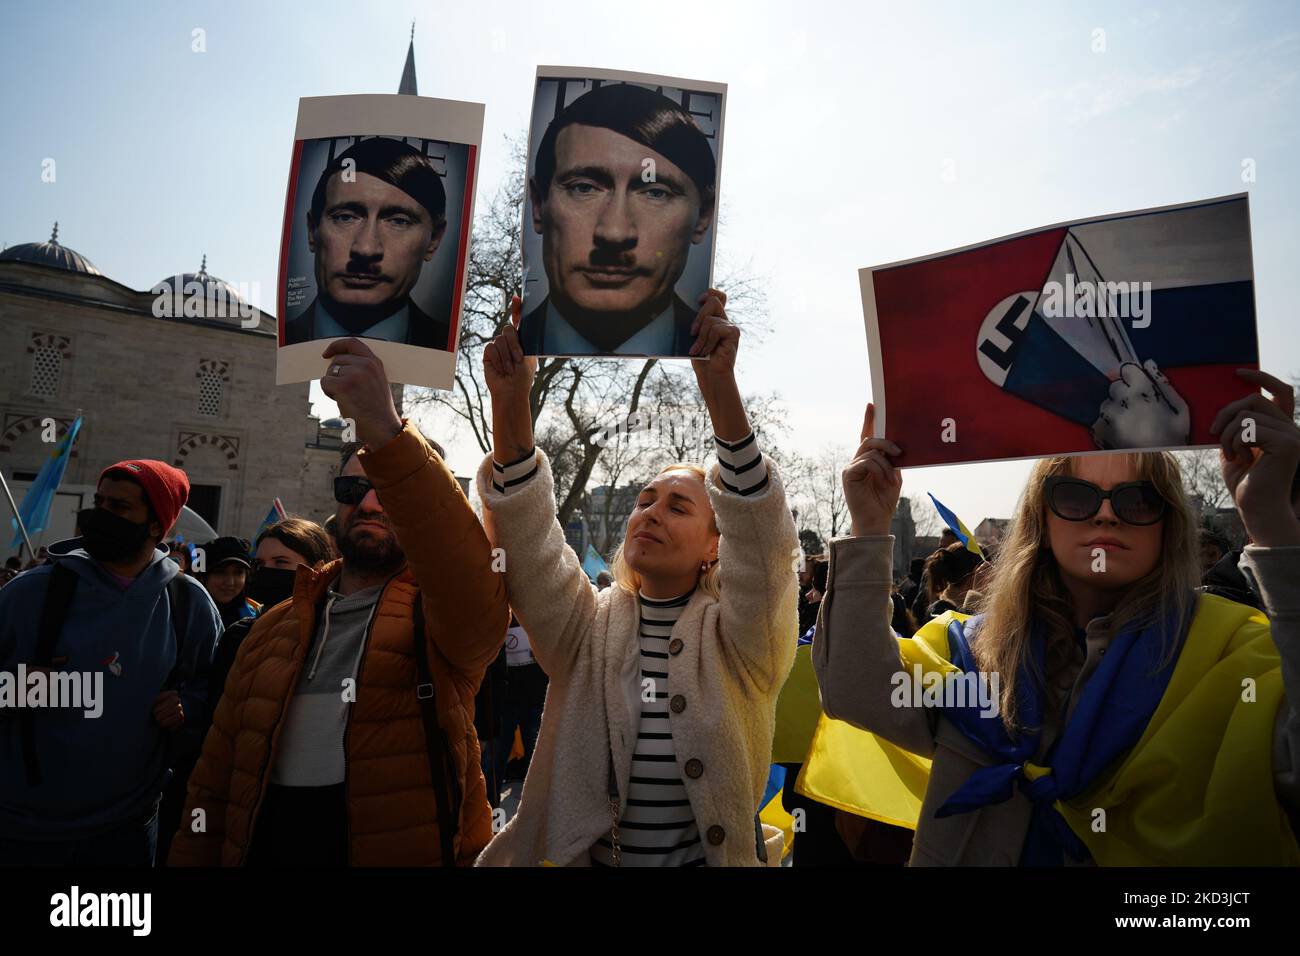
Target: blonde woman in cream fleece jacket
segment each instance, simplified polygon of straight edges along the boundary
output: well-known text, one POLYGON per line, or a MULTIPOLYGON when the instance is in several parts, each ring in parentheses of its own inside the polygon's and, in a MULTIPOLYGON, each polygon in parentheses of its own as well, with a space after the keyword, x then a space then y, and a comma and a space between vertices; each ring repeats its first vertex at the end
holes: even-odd
POLYGON ((556 518, 550 462, 535 446, 528 398, 537 363, 519 348, 519 299, 511 304, 513 324, 484 349, 485 377, 492 396, 494 448, 476 476, 491 540, 505 550, 507 595, 550 681, 542 725, 517 814, 480 855, 478 865, 753 866, 779 862, 780 833, 760 828, 756 815, 769 772, 776 699, 794 660, 797 537, 775 466, 758 452, 733 374, 740 331, 726 319, 724 294, 709 290, 693 328, 696 378, 712 419, 720 459, 707 476, 697 466, 668 467, 639 493, 614 567, 617 586, 600 592, 588 581, 556 518))

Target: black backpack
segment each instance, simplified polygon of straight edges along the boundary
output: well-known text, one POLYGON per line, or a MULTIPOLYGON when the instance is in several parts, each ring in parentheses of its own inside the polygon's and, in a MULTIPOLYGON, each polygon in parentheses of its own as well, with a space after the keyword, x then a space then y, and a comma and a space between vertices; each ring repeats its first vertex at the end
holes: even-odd
MULTIPOLYGON (((78 581, 78 574, 61 562, 55 562, 52 567, 39 620, 34 665, 53 669, 55 649, 72 604, 78 581)), ((167 585, 168 602, 175 640, 175 663, 160 690, 176 689, 183 675, 183 646, 190 608, 190 594, 181 574, 177 574, 167 585)), ((24 760, 29 786, 38 786, 42 780, 35 742, 34 712, 28 707, 20 716, 24 760)))

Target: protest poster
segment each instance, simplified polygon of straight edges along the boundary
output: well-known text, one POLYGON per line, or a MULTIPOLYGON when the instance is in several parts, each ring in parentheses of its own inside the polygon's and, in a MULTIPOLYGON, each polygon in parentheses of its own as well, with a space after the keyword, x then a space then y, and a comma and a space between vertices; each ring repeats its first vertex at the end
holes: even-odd
POLYGON ((329 367, 321 353, 328 341, 349 336, 361 337, 384 363, 389 381, 447 389, 453 383, 461 305, 464 296, 478 149, 482 138, 483 105, 397 94, 301 98, 284 212, 278 295, 279 337, 277 384, 315 379, 329 367))
POLYGON ((522 221, 523 309, 520 337, 525 354, 630 357, 685 357, 694 341, 690 331, 702 295, 712 284, 726 84, 597 69, 541 66, 537 72, 527 155, 527 188, 522 221))
POLYGON ((903 449, 899 465, 923 466, 1127 449, 1175 449, 1213 444, 1210 425, 1222 406, 1253 391, 1235 369, 1259 367, 1248 202, 1245 194, 1058 224, 934 255, 860 270, 878 434, 894 439, 903 449))

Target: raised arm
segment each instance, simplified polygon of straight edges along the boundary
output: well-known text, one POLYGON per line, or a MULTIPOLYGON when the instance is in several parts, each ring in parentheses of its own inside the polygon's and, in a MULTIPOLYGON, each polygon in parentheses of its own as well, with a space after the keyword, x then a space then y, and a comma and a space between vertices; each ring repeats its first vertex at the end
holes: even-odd
POLYGON ((894 675, 903 669, 897 639, 891 628, 892 608, 890 598, 893 543, 890 527, 901 489, 901 476, 887 456, 900 454, 898 446, 884 438, 874 438, 874 406, 868 405, 859 448, 843 475, 845 498, 852 518, 851 537, 831 541, 827 586, 819 611, 812 653, 824 713, 872 732, 912 752, 927 756, 933 752, 933 732, 926 709, 891 705, 894 675))
POLYGON ((718 463, 707 485, 719 528, 720 636, 761 692, 774 692, 782 685, 793 663, 797 617, 797 590, 795 574, 798 540, 778 473, 761 451, 746 414, 734 373, 741 331, 726 319, 724 292, 709 290, 701 296, 701 306, 691 330, 696 337, 690 352, 696 380, 713 426, 718 463))
POLYGON ((554 680, 568 670, 582 649, 596 616, 597 596, 557 521, 551 472, 547 457, 535 448, 529 399, 537 364, 536 359, 524 355, 517 336, 522 306, 517 296, 510 302, 511 322, 484 350, 484 377, 491 396, 493 448, 478 472, 478 489, 485 506, 485 524, 493 544, 504 550, 507 595, 541 666, 554 680))
POLYGON ((501 574, 493 572, 490 548, 485 534, 452 473, 416 429, 398 418, 381 360, 358 338, 330 342, 323 355, 331 360, 331 372, 321 379, 323 391, 338 402, 341 414, 354 421, 358 438, 365 444, 357 458, 374 484, 421 591, 428 636, 454 669, 478 679, 504 642, 509 616, 501 574))
POLYGON ((1272 393, 1271 400, 1258 393, 1226 405, 1211 425, 1221 444, 1221 471, 1251 543, 1244 551, 1243 562, 1253 571, 1269 619, 1272 639, 1279 652, 1285 696, 1275 724, 1274 761, 1275 785, 1278 796, 1295 821, 1300 821, 1300 485, 1296 484, 1300 466, 1300 429, 1294 421, 1295 395, 1290 385, 1260 370, 1238 370, 1239 377, 1272 393))
POLYGON ((728 466, 721 464, 715 468, 708 488, 720 532, 718 557, 720 582, 719 631, 723 644, 734 652, 755 685, 763 692, 777 692, 787 677, 796 653, 797 603, 796 561, 799 551, 798 538, 777 470, 771 462, 758 454, 758 467, 764 468, 763 489, 749 496, 729 490, 728 466))
POLYGON ((510 621, 503 574, 493 570, 492 552, 486 534, 453 474, 417 430, 408 422, 396 437, 376 450, 359 452, 359 461, 376 488, 422 594, 427 634, 454 668, 479 676, 500 650, 510 621))

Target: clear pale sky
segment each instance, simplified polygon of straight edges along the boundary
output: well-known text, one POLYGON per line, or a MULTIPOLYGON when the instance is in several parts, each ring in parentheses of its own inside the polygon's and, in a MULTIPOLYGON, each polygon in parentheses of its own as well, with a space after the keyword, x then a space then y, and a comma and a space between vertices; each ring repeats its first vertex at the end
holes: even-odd
MULTIPOLYGON (((208 258, 209 271, 229 281, 260 284, 255 304, 274 312, 279 231, 298 97, 396 90, 414 17, 420 93, 487 104, 479 197, 481 207, 507 169, 503 137, 525 129, 536 64, 588 65, 726 82, 730 84, 722 181, 725 218, 719 252, 767 277, 773 334, 741 351, 741 387, 783 392, 801 450, 854 443, 870 385, 857 270, 1065 220, 1250 191, 1262 366, 1286 378, 1300 374, 1297 302, 1300 298, 1300 7, 1292 3, 1042 4, 747 2, 566 3, 222 2, 84 2, 7 5, 0 40, 0 97, 5 133, 0 158, 0 243, 45 240, 57 218, 61 239, 118 281, 139 290, 208 258), (41 183, 41 162, 56 159, 57 182, 41 183), (193 29, 205 29, 207 53, 191 52, 193 29), (1245 159, 1255 162, 1256 182, 1241 181, 1245 159), (1105 52, 1092 51, 1097 29, 1105 30, 1105 52), (946 159, 955 161, 956 181, 942 179, 946 159)), ((904 494, 934 493, 973 527, 982 517, 1010 515, 1028 465, 1010 463, 916 470, 906 475, 904 494)), ((478 464, 472 442, 452 441, 452 465, 464 475, 478 464)))

